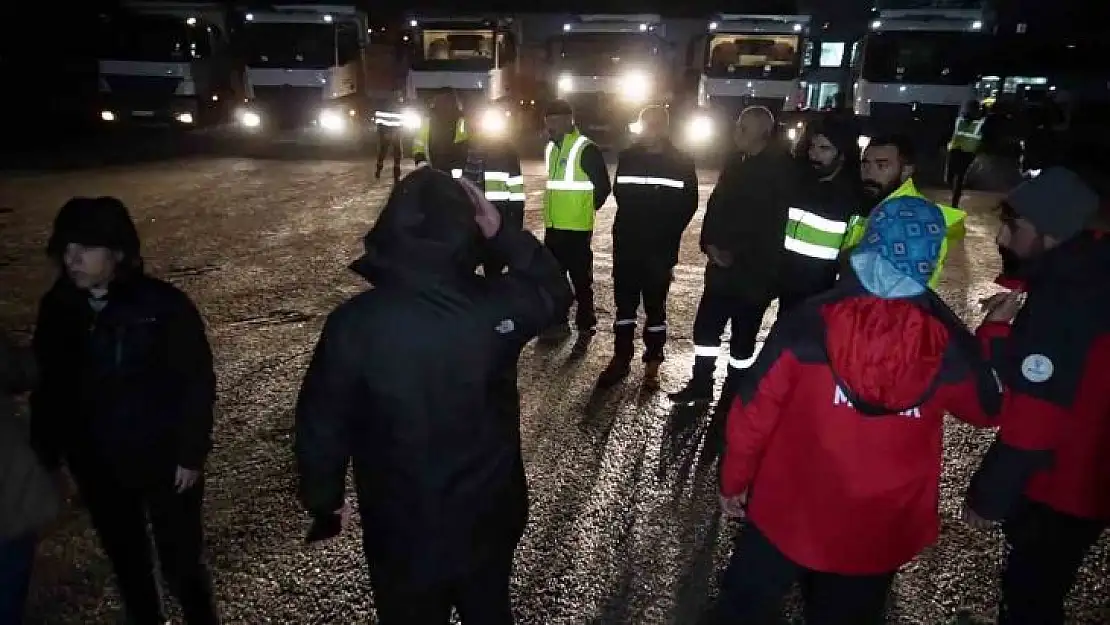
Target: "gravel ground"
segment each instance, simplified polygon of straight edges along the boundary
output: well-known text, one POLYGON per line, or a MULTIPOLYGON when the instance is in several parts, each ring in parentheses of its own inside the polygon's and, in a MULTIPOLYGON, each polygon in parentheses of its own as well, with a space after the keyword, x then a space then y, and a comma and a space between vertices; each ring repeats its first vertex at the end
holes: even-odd
MULTIPOLYGON (((306 549, 300 544, 307 521, 295 503, 290 430, 295 393, 324 316, 336 304, 364 287, 346 268, 389 190, 368 176, 372 164, 358 156, 254 154, 250 157, 199 156, 154 161, 166 151, 144 150, 145 163, 127 164, 114 149, 93 158, 67 159, 67 171, 30 170, 45 159, 3 159, 25 168, 0 177, 0 284, 0 324, 30 332, 36 301, 52 277, 41 251, 55 210, 71 195, 117 195, 131 206, 144 239, 144 251, 153 272, 169 278, 192 295, 208 319, 220 380, 215 452, 209 464, 208 531, 219 595, 227 623, 346 624, 374 622, 356 530, 322 548, 306 549)), ((611 206, 603 210, 594 246, 602 331, 584 355, 529 347, 522 358, 523 444, 532 491, 531 523, 519 550, 514 585, 517 614, 521 624, 689 624, 707 602, 737 526, 718 516, 714 491, 721 421, 719 415, 672 410, 662 393, 642 393, 635 377, 605 394, 594 394, 591 386, 608 358, 611 314, 611 206)), ((998 534, 971 531, 956 520, 957 506, 968 478, 990 437, 954 423, 948 432, 941 512, 945 528, 940 542, 904 569, 894 588, 890 623, 946 623, 961 607, 993 615, 1001 547, 998 534)), ((43 544, 29 611, 32 625, 117 623, 119 604, 106 564, 82 511, 74 510, 43 544)), ((975 196, 967 241, 953 251, 941 293, 972 322, 976 301, 994 290, 990 282, 997 268, 988 196, 975 196)), ((666 390, 682 385, 691 361, 690 329, 702 283, 697 224, 687 233, 669 307, 674 341, 662 373, 666 390)), ((1093 552, 1071 601, 1071 623, 1107 623, 1107 541, 1093 552)), ((538 232, 542 164, 527 163, 528 226, 538 232)), ((707 197, 717 172, 703 171, 702 201, 707 197)), ((774 317, 772 309, 763 323, 765 333, 774 317)))

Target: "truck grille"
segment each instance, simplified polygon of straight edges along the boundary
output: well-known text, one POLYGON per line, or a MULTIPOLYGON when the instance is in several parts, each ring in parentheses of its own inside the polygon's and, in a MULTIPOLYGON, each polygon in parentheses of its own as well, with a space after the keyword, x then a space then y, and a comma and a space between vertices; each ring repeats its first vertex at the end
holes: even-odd
POLYGON ((261 111, 270 124, 283 128, 301 127, 312 123, 325 103, 323 89, 319 87, 280 85, 253 86, 254 103, 261 111))
POLYGON ((784 98, 769 98, 746 96, 718 96, 710 99, 709 103, 710 107, 729 120, 736 120, 744 109, 750 106, 762 106, 768 109, 778 118, 782 114, 784 107, 784 98))
POLYGON ((178 77, 114 75, 103 75, 103 81, 108 87, 113 99, 126 102, 134 108, 154 110, 166 107, 168 102, 173 99, 176 92, 183 79, 178 77))

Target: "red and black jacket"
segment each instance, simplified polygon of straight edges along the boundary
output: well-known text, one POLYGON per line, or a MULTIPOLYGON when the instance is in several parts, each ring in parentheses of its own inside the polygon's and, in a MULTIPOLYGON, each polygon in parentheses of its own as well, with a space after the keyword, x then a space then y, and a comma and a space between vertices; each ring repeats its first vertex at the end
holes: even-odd
POLYGON ((989 425, 1001 399, 999 386, 974 337, 931 291, 911 300, 883 300, 866 293, 851 275, 829 292, 809 300, 779 320, 753 368, 744 376, 727 421, 727 449, 722 464, 722 494, 731 497, 750 490, 749 518, 791 561, 811 570, 848 575, 880 574, 896 570, 935 540, 939 530, 938 508, 945 412, 979 426, 989 425))
POLYGON ((999 433, 972 482, 968 502, 982 517, 996 521, 1006 518, 1022 495, 1073 516, 1110 520, 1110 303, 1110 238, 1089 232, 1024 265, 1020 278, 1028 299, 1012 324, 986 322, 977 333, 988 349, 1006 390, 999 422, 999 433))

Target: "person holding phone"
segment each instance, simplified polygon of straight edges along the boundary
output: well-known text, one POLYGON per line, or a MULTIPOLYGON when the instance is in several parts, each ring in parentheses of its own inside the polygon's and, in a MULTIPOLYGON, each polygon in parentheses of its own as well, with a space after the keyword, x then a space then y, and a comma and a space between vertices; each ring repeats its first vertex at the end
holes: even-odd
POLYGON ((301 501, 314 519, 309 540, 335 536, 346 523, 345 480, 348 465, 353 463, 363 540, 379 623, 386 625, 446 625, 454 607, 467 625, 508 625, 513 623, 509 588, 515 548, 525 529, 528 497, 520 441, 515 366, 522 347, 567 310, 572 295, 556 260, 529 232, 504 226, 501 214, 471 181, 429 167, 416 170, 398 183, 375 225, 364 238, 365 254, 350 266, 375 287, 347 300, 328 316, 300 392, 295 414, 295 448, 301 501), (488 247, 507 260, 507 272, 486 277, 475 272, 488 247))

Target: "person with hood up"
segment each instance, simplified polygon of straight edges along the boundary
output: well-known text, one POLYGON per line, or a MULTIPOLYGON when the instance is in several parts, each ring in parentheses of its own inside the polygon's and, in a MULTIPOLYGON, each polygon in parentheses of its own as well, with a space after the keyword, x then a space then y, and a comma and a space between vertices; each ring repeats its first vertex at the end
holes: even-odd
POLYGON ((386 625, 446 625, 454 606, 465 624, 511 625, 510 582, 514 551, 526 524, 528 496, 521 450, 515 368, 522 347, 568 308, 572 294, 555 258, 527 231, 503 226, 498 211, 469 180, 456 181, 443 172, 424 167, 401 179, 376 223, 364 239, 365 254, 351 266, 375 287, 346 301, 328 316, 301 389, 296 408, 295 446, 302 502, 315 521, 309 537, 326 538, 339 532, 347 515, 344 499, 346 467, 353 462, 363 538, 379 624, 386 625), (508 261, 507 272, 486 277, 475 273, 487 245, 508 261))
POLYGON ((43 462, 52 471, 67 466, 115 573, 124 605, 132 624, 163 625, 166 620, 155 577, 150 533, 166 581, 179 600, 188 625, 209 625, 219 622, 211 582, 204 559, 203 528, 204 465, 211 447, 216 381, 204 321, 189 297, 177 288, 144 272, 138 234, 125 205, 114 197, 79 198, 68 200, 56 217, 46 251, 61 269, 58 279, 41 300, 32 344, 40 370, 40 383, 31 397, 31 437, 43 462))
POLYGON ((57 516, 60 510, 60 500, 57 488, 31 447, 25 424, 18 418, 15 396, 28 392, 34 386, 35 368, 32 353, 12 342, 6 334, 0 334, 0 623, 7 625, 21 625, 31 576, 32 567, 39 535, 57 516))
POLYGON ((972 481, 964 516, 973 526, 984 527, 1001 520, 1010 547, 1002 576, 1002 603, 999 622, 1004 625, 1057 625, 1065 622, 1064 603, 1085 556, 1110 524, 1110 356, 1110 234, 1099 228, 1099 196, 1071 169, 1056 166, 1014 189, 1004 201, 997 244, 1021 260, 1012 276, 1024 290, 999 294, 986 303, 987 317, 977 333, 987 346, 1006 390, 997 436, 972 481))
POLYGON ((466 126, 461 104, 456 93, 451 89, 444 89, 436 94, 432 101, 428 117, 417 131, 413 140, 413 162, 418 166, 425 164, 446 171, 456 168, 465 160, 466 150, 465 143, 468 137, 466 126))
POLYGON ((851 217, 860 213, 864 203, 859 172, 859 154, 856 137, 850 125, 829 114, 808 128, 797 198, 790 206, 784 245, 786 250, 778 291, 780 315, 808 298, 831 288, 836 280, 840 251, 851 217))
POLYGON ((778 320, 759 358, 741 384, 727 420, 720 493, 724 514, 748 517, 722 581, 720 598, 708 622, 717 624, 772 622, 794 582, 802 584, 807 624, 876 625, 882 623, 887 594, 896 572, 938 538, 938 500, 942 463, 944 416, 948 413, 977 426, 988 426, 1001 401, 1001 391, 976 339, 927 285, 945 235, 944 217, 937 206, 919 198, 902 198, 882 203, 873 214, 864 240, 851 256, 851 269, 832 290, 803 303, 778 320))

